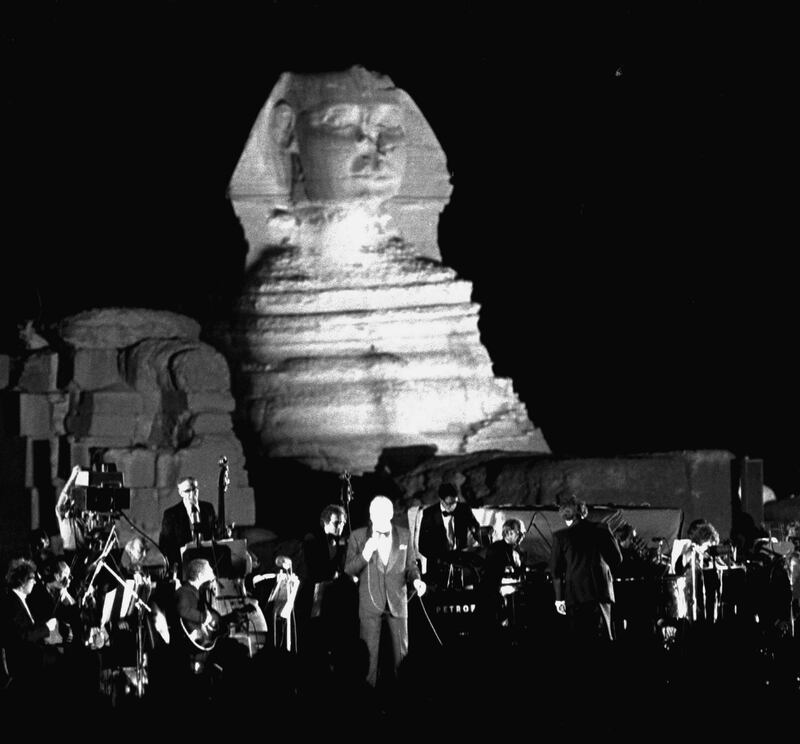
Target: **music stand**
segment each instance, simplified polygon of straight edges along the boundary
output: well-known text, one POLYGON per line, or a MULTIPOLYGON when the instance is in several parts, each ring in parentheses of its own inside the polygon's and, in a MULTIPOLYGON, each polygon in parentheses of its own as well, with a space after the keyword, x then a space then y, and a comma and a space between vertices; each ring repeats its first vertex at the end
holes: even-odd
MULTIPOLYGON (((151 608, 134 593, 132 594, 133 604, 137 611, 136 656, 136 663, 134 684, 136 689, 137 697, 141 698, 144 693, 144 685, 146 681, 143 636, 143 610, 149 613, 153 612, 151 608)), ((116 530, 116 525, 114 525, 102 553, 96 561, 94 573, 87 589, 92 586, 101 568, 105 568, 119 584, 125 593, 128 587, 125 580, 113 569, 107 563, 105 559, 110 551, 113 544, 117 541, 116 530)))

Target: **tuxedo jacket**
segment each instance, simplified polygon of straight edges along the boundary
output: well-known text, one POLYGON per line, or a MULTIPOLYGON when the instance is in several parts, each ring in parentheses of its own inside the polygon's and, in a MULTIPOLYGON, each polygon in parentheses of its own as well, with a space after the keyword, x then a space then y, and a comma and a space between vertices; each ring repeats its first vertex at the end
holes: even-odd
POLYGON ((407 584, 420 577, 416 553, 412 544, 409 530, 392 524, 392 543, 388 561, 385 566, 380 559, 377 549, 371 556, 369 561, 365 561, 362 554, 365 543, 372 533, 372 527, 360 528, 352 532, 348 542, 345 572, 358 579, 359 617, 381 614, 387 610, 393 617, 407 617, 407 584))
MULTIPOLYGON (((450 551, 446 530, 441 510, 441 506, 439 502, 425 508, 422 513, 419 538, 419 552, 429 560, 440 558, 450 551)), ((457 551, 467 547, 467 538, 470 531, 478 529, 479 525, 471 509, 467 504, 459 502, 454 511, 454 529, 457 551)))
POLYGON ((28 614, 22 601, 16 593, 9 589, 4 591, 0 600, 0 642, 5 648, 8 668, 11 675, 33 675, 41 670, 44 659, 44 641, 49 635, 49 631, 45 623, 35 623, 28 614))
POLYGON ((570 527, 554 532, 550 562, 550 568, 556 600, 565 600, 568 606, 591 602, 607 603, 614 602, 613 573, 622 564, 622 556, 617 542, 606 525, 583 519, 575 521, 570 527))
MULTIPOLYGON (((159 548, 171 564, 181 563, 180 552, 182 547, 193 540, 192 524, 183 502, 177 504, 165 510, 162 519, 161 531, 159 538, 159 548)), ((212 539, 216 522, 216 517, 213 505, 208 502, 199 500, 199 509, 200 530, 202 539, 207 540, 212 539)))
POLYGON ((328 535, 319 527, 316 531, 305 536, 303 543, 303 552, 304 574, 301 578, 306 579, 308 583, 313 583, 332 580, 336 574, 342 572, 344 564, 346 546, 338 544, 345 541, 344 537, 338 538, 328 535))

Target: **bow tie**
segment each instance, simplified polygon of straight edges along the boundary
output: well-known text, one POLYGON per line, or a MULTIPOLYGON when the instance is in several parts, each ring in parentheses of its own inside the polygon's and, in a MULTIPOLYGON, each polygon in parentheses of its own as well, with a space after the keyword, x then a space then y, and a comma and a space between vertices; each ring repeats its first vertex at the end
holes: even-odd
POLYGON ((390 534, 390 532, 386 531, 387 532, 381 531, 377 531, 376 529, 375 533, 377 536, 388 537, 390 534))
POLYGON ((442 516, 443 518, 452 517, 454 516, 454 511, 452 512, 450 512, 442 510, 442 516))

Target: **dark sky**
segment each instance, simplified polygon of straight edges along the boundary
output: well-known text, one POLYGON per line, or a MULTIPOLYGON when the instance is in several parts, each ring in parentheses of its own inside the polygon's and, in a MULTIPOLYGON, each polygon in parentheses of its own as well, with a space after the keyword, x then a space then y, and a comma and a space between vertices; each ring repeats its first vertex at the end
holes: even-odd
POLYGON ((243 236, 224 192, 258 110, 282 71, 335 69, 360 64, 385 73, 415 98, 447 153, 455 193, 439 224, 444 261, 474 283, 474 299, 482 304, 480 328, 499 375, 509 376, 556 454, 589 456, 714 447, 764 459, 765 479, 781 497, 800 490, 796 340, 795 224, 788 203, 796 197, 796 66, 787 37, 790 20, 752 8, 681 9, 677 4, 611 4, 589 11, 526 8, 523 4, 454 4, 446 14, 433 3, 278 3, 242 4, 160 3, 146 7, 54 3, 3 11, 5 240, 2 298, 2 348, 13 350, 15 324, 26 317, 44 323, 88 307, 115 305, 163 307, 207 319, 224 315, 242 273, 243 236))

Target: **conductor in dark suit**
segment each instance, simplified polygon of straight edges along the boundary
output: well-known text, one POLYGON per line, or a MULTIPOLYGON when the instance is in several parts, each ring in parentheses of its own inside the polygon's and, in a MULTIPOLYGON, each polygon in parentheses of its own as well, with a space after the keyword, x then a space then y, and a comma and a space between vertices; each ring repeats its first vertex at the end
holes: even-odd
POLYGON ((614 601, 613 573, 622 564, 622 556, 618 544, 606 525, 586 520, 588 509, 585 503, 572 496, 560 504, 559 511, 568 526, 554 533, 550 563, 557 612, 568 616, 570 629, 576 641, 590 642, 613 639, 611 620, 611 607, 614 601))
POLYGON ((159 541, 159 547, 172 567, 181 565, 181 548, 197 539, 208 540, 213 539, 216 522, 215 510, 211 503, 199 500, 199 490, 197 478, 186 477, 178 482, 178 491, 182 502, 166 509, 163 515, 159 541))
POLYGON ((432 580, 440 584, 445 585, 449 569, 448 554, 454 551, 462 550, 468 546, 468 534, 476 535, 480 525, 467 504, 458 502, 458 492, 456 486, 451 483, 442 483, 438 489, 439 503, 428 506, 423 511, 420 525, 419 550, 429 563, 426 570, 432 580))
POLYGON ((381 628, 385 618, 390 632, 396 670, 408 651, 407 602, 407 584, 411 583, 421 597, 427 588, 420 577, 415 550, 408 529, 392 524, 393 504, 386 496, 375 496, 369 505, 370 525, 353 531, 348 541, 345 571, 358 580, 358 607, 361 638, 365 641, 369 652, 369 667, 367 682, 374 687, 376 685, 381 628))

